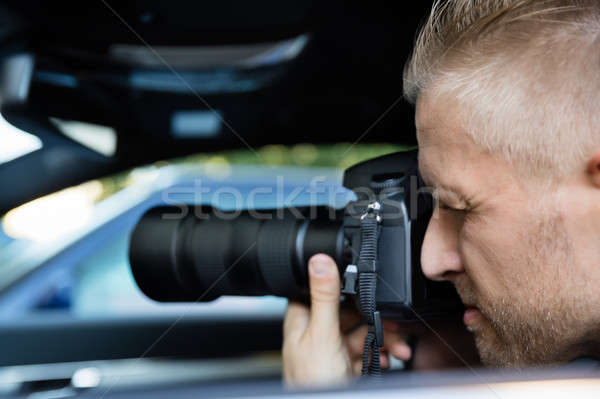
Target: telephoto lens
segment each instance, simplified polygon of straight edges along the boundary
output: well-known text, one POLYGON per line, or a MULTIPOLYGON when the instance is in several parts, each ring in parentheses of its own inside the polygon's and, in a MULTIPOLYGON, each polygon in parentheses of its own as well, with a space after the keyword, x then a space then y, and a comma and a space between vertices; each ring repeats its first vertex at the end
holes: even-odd
POLYGON ((318 253, 331 255, 342 268, 345 246, 341 214, 325 207, 264 210, 252 212, 228 213, 204 206, 182 207, 159 207, 149 210, 138 223, 131 236, 129 257, 131 269, 136 282, 144 294, 157 301, 210 301, 222 295, 248 295, 252 296, 273 295, 297 299, 307 298, 308 292, 307 262, 311 255, 318 253))
POLYGON ((357 164, 345 171, 343 185, 354 192, 356 198, 339 211, 329 207, 285 208, 228 212, 205 206, 187 206, 157 207, 146 212, 133 231, 130 243, 130 267, 139 288, 149 297, 158 301, 209 301, 223 295, 259 296, 274 295, 305 302, 309 300, 307 264, 310 257, 318 253, 329 254, 339 267, 343 298, 352 298, 359 309, 367 293, 374 300, 372 304, 382 317, 402 321, 453 316, 463 307, 451 283, 430 281, 422 273, 420 261, 421 249, 426 229, 433 211, 433 198, 419 177, 416 150, 386 155, 357 164), (368 280, 375 283, 367 286, 361 283, 368 280))

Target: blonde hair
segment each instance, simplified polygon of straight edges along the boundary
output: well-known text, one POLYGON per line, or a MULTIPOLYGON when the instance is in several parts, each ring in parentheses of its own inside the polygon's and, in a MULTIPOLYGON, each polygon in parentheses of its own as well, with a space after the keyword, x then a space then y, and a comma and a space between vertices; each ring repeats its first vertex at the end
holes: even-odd
POLYGON ((469 115, 465 116, 469 136, 478 144, 490 151, 506 158, 522 173, 532 176, 557 178, 580 170, 587 157, 600 146, 600 75, 600 0, 436 0, 428 19, 417 37, 413 52, 404 69, 404 95, 410 102, 416 103, 417 97, 425 92, 432 95, 449 94, 451 99, 459 104, 468 104, 469 115))

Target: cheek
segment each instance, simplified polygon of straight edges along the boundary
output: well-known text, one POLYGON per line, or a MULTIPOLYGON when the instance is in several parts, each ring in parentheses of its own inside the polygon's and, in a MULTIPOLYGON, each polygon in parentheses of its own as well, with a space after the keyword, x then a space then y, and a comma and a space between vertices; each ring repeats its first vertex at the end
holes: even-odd
POLYGON ((490 215, 485 217, 481 216, 466 217, 459 235, 459 250, 462 256, 466 273, 472 282, 476 290, 487 296, 503 296, 510 295, 511 291, 519 284, 520 273, 524 261, 518 254, 523 252, 524 241, 514 221, 506 217, 490 215))

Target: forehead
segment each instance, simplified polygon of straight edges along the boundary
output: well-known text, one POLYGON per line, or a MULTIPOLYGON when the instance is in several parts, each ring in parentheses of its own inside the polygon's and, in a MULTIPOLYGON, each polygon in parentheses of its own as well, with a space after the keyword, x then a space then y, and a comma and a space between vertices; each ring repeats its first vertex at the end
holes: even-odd
POLYGON ((419 163, 422 173, 427 180, 439 180, 454 169, 460 167, 467 167, 466 160, 474 157, 473 143, 468 138, 457 106, 450 99, 428 96, 420 96, 417 103, 416 118, 417 137, 419 145, 419 163))
POLYGON ((420 96, 417 105, 416 119, 417 137, 419 144, 419 166, 421 173, 428 184, 449 188, 454 191, 461 192, 471 192, 476 189, 487 191, 492 189, 492 183, 512 179, 510 165, 502 159, 488 152, 480 146, 474 143, 467 132, 469 128, 465 122, 468 110, 468 106, 460 105, 450 97, 420 96))
POLYGON ((420 146, 438 145, 444 143, 463 143, 466 139, 465 112, 468 112, 466 104, 459 105, 455 98, 447 93, 441 94, 425 92, 418 97, 416 105, 416 110, 415 119, 417 131, 417 136, 420 146))

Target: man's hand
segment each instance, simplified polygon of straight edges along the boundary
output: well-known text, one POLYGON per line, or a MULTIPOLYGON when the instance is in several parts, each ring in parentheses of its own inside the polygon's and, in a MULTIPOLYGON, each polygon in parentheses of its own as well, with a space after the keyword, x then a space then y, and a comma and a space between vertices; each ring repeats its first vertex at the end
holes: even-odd
POLYGON ((339 273, 333 260, 325 255, 319 254, 312 257, 309 262, 309 280, 311 303, 310 311, 305 305, 297 303, 289 303, 284 323, 283 362, 285 381, 291 385, 304 385, 311 386, 341 383, 350 378, 351 374, 350 358, 344 345, 339 325, 339 309, 340 287, 339 273))
MULTIPOLYGON (((313 386, 344 383, 349 380, 353 374, 360 374, 362 350, 366 333, 366 325, 344 335, 340 328, 340 281, 338 269, 333 259, 326 255, 319 254, 312 257, 309 262, 309 279, 311 302, 310 310, 304 305, 296 303, 289 303, 284 325, 283 361, 284 371, 284 378, 287 383, 294 386, 313 386)), ((411 359, 410 347, 406 344, 404 335, 395 328, 395 324, 387 324, 384 339, 386 345, 383 349, 381 360, 381 367, 390 367, 386 351, 403 360, 411 359)), ((360 320, 357 314, 346 316, 346 323, 351 319, 360 320)))

